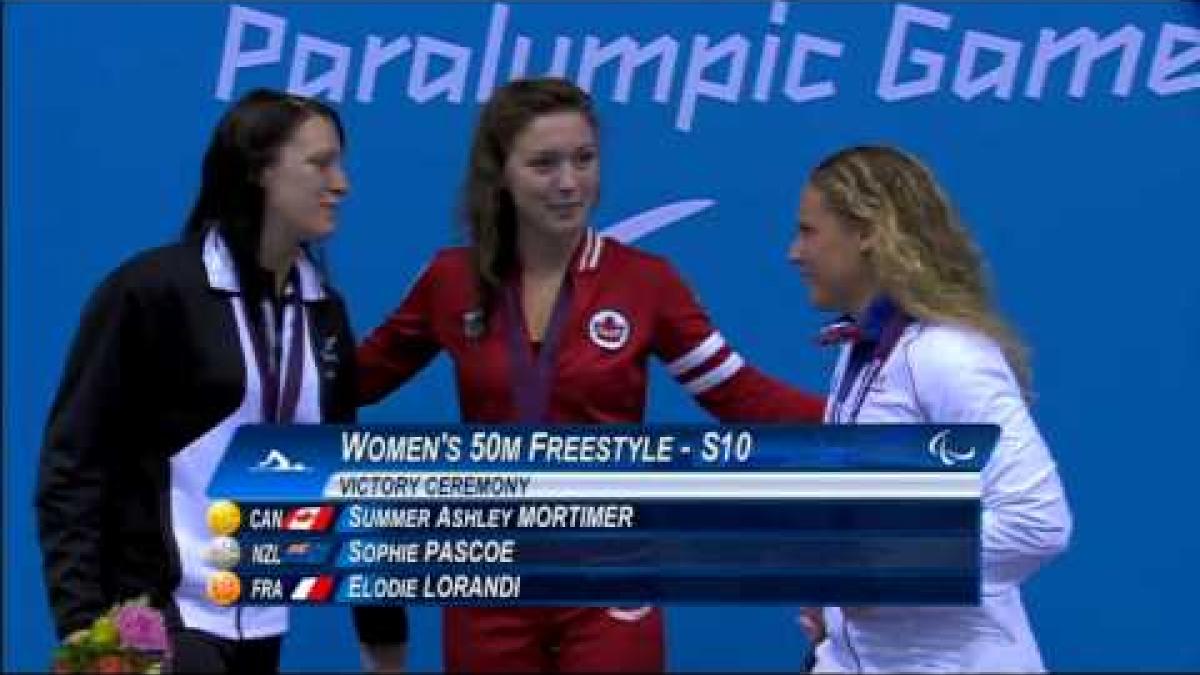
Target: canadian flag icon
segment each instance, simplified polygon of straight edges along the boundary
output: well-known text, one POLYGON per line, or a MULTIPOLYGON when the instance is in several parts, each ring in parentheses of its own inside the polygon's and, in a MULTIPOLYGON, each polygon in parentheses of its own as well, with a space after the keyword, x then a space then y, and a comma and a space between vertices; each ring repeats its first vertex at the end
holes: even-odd
POLYGON ((332 576, 328 575, 303 577, 294 587, 291 596, 292 601, 311 602, 324 602, 328 600, 333 590, 334 585, 332 576))
POLYGON ((319 532, 327 530, 333 521, 334 507, 330 506, 316 506, 312 507, 304 507, 291 509, 286 515, 281 526, 284 530, 314 531, 319 532))

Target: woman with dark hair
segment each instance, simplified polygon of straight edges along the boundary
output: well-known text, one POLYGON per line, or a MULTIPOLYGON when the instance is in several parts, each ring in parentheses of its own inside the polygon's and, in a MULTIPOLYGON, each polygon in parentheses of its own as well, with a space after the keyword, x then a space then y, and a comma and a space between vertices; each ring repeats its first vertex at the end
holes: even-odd
MULTIPOLYGON (((469 246, 439 251, 396 311, 363 342, 358 351, 360 401, 375 403, 424 368, 439 351, 446 350, 455 363, 462 420, 472 423, 581 424, 638 423, 644 419, 649 356, 656 356, 701 405, 722 420, 748 422, 820 420, 822 400, 796 391, 750 367, 718 332, 668 261, 603 237, 589 227, 589 217, 599 191, 599 154, 596 117, 587 94, 564 79, 516 80, 499 89, 482 110, 471 152, 463 197, 463 214, 469 228, 469 246)), ((662 615, 658 608, 557 607, 553 608, 446 608, 444 615, 445 665, 448 671, 662 671, 665 662, 662 615)))
MULTIPOLYGON (((36 492, 36 509, 45 576, 59 637, 67 639, 117 602, 145 594, 165 616, 171 643, 170 669, 177 672, 277 672, 282 638, 288 626, 287 607, 221 607, 206 597, 206 583, 219 569, 206 553, 214 536, 206 526, 207 487, 235 430, 243 424, 349 422, 355 418, 354 341, 342 301, 307 248, 334 231, 336 209, 349 187, 341 162, 345 133, 336 111, 314 100, 260 89, 239 100, 220 120, 204 157, 201 187, 181 242, 143 252, 123 264, 100 284, 86 305, 47 423, 36 492)), ((403 643, 406 627, 400 614, 392 625, 361 624, 360 637, 369 643, 403 643)))

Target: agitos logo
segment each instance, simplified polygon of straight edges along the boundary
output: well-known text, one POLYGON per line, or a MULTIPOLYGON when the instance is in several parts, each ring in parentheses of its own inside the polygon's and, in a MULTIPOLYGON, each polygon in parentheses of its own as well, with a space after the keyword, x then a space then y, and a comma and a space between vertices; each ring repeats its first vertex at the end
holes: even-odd
POLYGON ((953 447, 950 439, 951 431, 947 429, 941 431, 933 436, 928 445, 928 452, 939 460, 944 466, 951 466, 974 459, 976 454, 976 447, 971 447, 965 450, 960 450, 953 447))

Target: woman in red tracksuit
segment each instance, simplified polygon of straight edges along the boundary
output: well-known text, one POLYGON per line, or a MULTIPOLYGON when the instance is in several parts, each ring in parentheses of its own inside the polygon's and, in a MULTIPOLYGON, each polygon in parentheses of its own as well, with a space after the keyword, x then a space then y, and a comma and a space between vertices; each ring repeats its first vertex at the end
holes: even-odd
MULTIPOLYGON (((824 401, 794 390, 748 366, 714 327, 669 262, 600 236, 587 225, 599 189, 597 127, 588 94, 563 79, 516 80, 499 89, 483 109, 472 148, 463 200, 471 245, 439 251, 400 306, 359 346, 358 359, 361 403, 375 403, 424 368, 441 349, 454 360, 462 419, 470 423, 640 423, 644 418, 649 355, 660 357, 670 373, 719 419, 739 422, 820 421, 824 401)), ((447 608, 444 615, 445 665, 448 671, 662 671, 665 659, 660 609, 559 608, 447 608)))

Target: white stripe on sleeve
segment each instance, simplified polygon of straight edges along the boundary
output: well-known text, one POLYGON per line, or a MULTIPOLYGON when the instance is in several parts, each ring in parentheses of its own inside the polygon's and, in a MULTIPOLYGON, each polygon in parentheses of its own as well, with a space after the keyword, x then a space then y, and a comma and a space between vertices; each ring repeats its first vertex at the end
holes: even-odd
POLYGON ((671 375, 677 378, 684 373, 699 365, 716 354, 725 344, 725 340, 718 332, 714 331, 701 343, 683 356, 667 364, 666 368, 671 375))
POLYGON ((699 395, 710 389, 723 383, 735 374, 745 364, 743 359, 738 353, 732 353, 717 367, 713 369, 703 376, 689 382, 685 384, 685 388, 694 395, 699 395))

